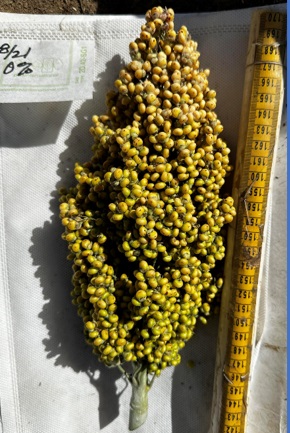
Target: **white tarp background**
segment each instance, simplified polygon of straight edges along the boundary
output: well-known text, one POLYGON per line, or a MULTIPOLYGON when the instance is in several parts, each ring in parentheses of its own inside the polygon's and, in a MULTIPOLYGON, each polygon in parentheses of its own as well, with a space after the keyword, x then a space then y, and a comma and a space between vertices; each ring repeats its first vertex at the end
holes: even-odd
MULTIPOLYGON (((70 263, 66 262, 67 246, 61 239, 62 228, 58 216, 57 188, 72 183, 74 162, 89 159, 92 140, 89 131, 92 115, 105 112, 105 94, 112 87, 122 63, 129 60, 128 44, 138 36, 143 18, 132 16, 18 16, 10 14, 0 14, 0 38, 6 33, 20 39, 41 38, 53 40, 55 31, 71 32, 69 37, 94 39, 94 88, 93 99, 57 102, 38 102, 3 103, 5 96, 0 87, 0 232, 0 396, 2 433, 116 433, 127 431, 130 388, 117 369, 108 369, 98 362, 84 342, 82 334, 82 324, 70 302, 71 278, 70 263)), ((286 357, 286 129, 284 113, 273 184, 272 219, 270 230, 267 305, 262 342, 254 373, 252 395, 249 407, 249 427, 247 433, 284 433, 286 429, 285 401, 286 397, 285 361, 286 357)), ((194 337, 183 351, 183 361, 176 369, 168 368, 155 382, 149 394, 149 411, 147 423, 137 433, 208 433, 210 423, 218 318, 213 316, 206 327, 199 326, 194 337)), ((250 22, 253 10, 245 9, 237 11, 176 16, 176 27, 185 24, 199 45, 201 67, 211 69, 210 87, 216 90, 218 99, 217 112, 224 126, 223 136, 233 150, 232 159, 233 164, 238 134, 250 22)), ((280 5, 271 8, 284 11, 286 6, 280 5)))

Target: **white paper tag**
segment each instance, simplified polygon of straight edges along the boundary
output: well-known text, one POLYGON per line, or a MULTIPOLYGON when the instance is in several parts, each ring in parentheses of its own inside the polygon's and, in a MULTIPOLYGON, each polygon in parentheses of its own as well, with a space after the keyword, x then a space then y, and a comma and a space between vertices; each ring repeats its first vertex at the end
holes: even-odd
POLYGON ((0 103, 19 102, 33 102, 66 101, 80 99, 91 99, 93 91, 94 67, 94 40, 48 40, 14 39, 0 37, 0 103))

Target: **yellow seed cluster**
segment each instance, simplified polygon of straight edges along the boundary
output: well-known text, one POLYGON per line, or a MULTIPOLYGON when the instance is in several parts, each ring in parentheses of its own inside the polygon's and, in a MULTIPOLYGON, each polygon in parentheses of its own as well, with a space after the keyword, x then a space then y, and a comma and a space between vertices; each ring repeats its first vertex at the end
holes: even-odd
POLYGON ((143 363, 148 366, 148 371, 158 374, 168 365, 177 365, 180 361, 179 351, 193 334, 198 317, 205 324, 213 300, 224 284, 216 266, 225 256, 223 225, 232 221, 236 213, 232 197, 221 198, 220 191, 231 168, 229 164, 229 148, 219 136, 223 128, 214 110, 216 106, 216 93, 208 87, 209 70, 200 70, 196 42, 192 41, 186 27, 174 30, 174 10, 156 7, 146 13, 146 23, 142 25, 140 35, 129 47, 132 61, 120 71, 114 90, 107 94, 108 114, 94 117, 91 132, 94 137, 93 154, 89 162, 75 165, 76 187, 61 192, 60 216, 65 229, 63 237, 68 243, 70 253, 68 258, 73 261, 73 300, 84 323, 86 337, 102 361, 109 365, 132 361, 143 363))

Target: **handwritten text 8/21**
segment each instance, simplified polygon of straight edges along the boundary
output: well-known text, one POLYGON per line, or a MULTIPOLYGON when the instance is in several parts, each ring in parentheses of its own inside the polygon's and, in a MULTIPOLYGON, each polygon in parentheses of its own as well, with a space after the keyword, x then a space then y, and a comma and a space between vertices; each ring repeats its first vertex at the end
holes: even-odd
POLYGON ((16 63, 16 61, 10 59, 26 59, 31 51, 31 47, 29 47, 23 55, 16 45, 11 46, 11 45, 7 43, 3 43, 0 47, 0 56, 2 56, 3 60, 10 60, 5 66, 2 71, 4 75, 8 75, 14 71, 18 71, 17 76, 21 76, 23 75, 32 73, 33 71, 31 67, 32 63, 25 61, 21 61, 20 63, 16 63))

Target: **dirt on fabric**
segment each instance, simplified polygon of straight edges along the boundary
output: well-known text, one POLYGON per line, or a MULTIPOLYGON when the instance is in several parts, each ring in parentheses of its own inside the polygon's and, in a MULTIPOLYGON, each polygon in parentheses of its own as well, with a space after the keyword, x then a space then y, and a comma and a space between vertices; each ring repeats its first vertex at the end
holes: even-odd
POLYGON ((285 0, 206 0, 196 0, 192 1, 188 0, 169 0, 165 1, 159 0, 133 0, 129 1, 115 0, 20 0, 0 0, 0 12, 18 13, 27 14, 68 14, 72 15, 77 14, 91 15, 98 14, 137 14, 144 15, 146 11, 154 6, 172 7, 176 13, 202 12, 235 9, 239 9, 277 3, 285 3, 285 0))

